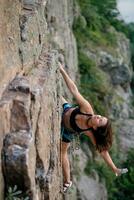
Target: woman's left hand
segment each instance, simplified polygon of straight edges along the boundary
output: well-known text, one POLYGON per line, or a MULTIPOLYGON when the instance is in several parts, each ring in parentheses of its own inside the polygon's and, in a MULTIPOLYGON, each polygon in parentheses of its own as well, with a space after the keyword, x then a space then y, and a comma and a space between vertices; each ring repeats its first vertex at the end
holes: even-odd
POLYGON ((117 168, 115 172, 116 177, 117 176, 122 176, 120 175, 124 174, 128 172, 128 169, 126 168, 121 169, 117 168))

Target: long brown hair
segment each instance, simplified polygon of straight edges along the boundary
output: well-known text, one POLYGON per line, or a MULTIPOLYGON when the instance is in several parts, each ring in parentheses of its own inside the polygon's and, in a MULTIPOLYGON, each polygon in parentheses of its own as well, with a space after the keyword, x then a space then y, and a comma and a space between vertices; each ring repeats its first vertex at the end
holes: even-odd
POLYGON ((113 138, 112 135, 113 135, 112 133, 112 129, 110 121, 108 120, 106 125, 101 127, 98 127, 97 130, 93 130, 93 133, 96 140, 96 149, 100 152, 104 151, 105 150, 109 150, 112 145, 113 138))

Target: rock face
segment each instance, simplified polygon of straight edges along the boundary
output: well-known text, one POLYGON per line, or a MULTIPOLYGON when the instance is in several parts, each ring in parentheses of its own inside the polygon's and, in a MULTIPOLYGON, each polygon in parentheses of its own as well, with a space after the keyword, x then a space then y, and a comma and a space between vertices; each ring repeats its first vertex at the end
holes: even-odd
POLYGON ((96 200, 98 199, 107 200, 107 193, 106 189, 104 185, 100 183, 96 183, 98 182, 92 178, 88 178, 88 177, 83 175, 81 178, 80 182, 78 183, 78 187, 80 195, 80 199, 89 200, 96 200))
POLYGON ((102 69, 110 74, 112 84, 115 85, 123 85, 127 83, 130 83, 132 74, 132 71, 129 66, 130 62, 128 59, 128 61, 124 61, 118 58, 119 59, 114 58, 112 55, 108 54, 105 52, 100 52, 100 66, 102 69))
POLYGON ((1 113, 0 126, 0 152, 2 152, 2 157, 0 171, 0 200, 4 199, 4 187, 6 192, 9 186, 14 187, 16 184, 21 191, 32 200, 56 199, 58 200, 63 199, 60 190, 62 183, 62 177, 60 157, 60 127, 61 105, 60 101, 61 91, 61 87, 57 63, 59 54, 63 54, 68 67, 76 66, 71 76, 75 78, 75 73, 77 69, 77 54, 75 40, 70 28, 72 22, 68 21, 69 16, 73 15, 71 2, 56 1, 36 0, 29 0, 15 1, 12 0, 8 1, 1 1, 0 12, 1 21, 0 24, 0 96, 0 109, 1 113))
MULTIPOLYGON (((60 87, 58 79, 59 74, 55 62, 56 59, 55 52, 48 52, 48 56, 51 58, 48 65, 44 63, 41 67, 40 63, 29 75, 25 76, 18 75, 10 83, 3 95, 0 103, 1 115, 1 130, 4 141, 1 140, 2 161, 4 180, 6 188, 16 185, 32 199, 59 199, 61 198, 59 193, 60 189, 61 178, 60 155, 60 137, 59 133, 60 125, 60 111, 59 107, 60 103, 57 97, 60 93, 60 87)), ((45 56, 46 52, 41 52, 45 56)))
MULTIPOLYGON (((134 128, 133 123, 134 125, 134 119, 123 119, 125 120, 121 120, 119 123, 119 135, 120 147, 120 151, 123 151, 125 153, 127 153, 127 152, 129 148, 133 148, 134 144, 134 128)), ((124 160, 124 155, 126 154, 123 154, 122 160, 123 158, 124 160)))

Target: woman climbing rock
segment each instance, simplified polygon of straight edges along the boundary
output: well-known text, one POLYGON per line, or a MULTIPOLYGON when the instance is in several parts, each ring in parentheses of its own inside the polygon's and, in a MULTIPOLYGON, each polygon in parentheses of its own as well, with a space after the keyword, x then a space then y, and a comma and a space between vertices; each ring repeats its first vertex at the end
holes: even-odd
POLYGON ((63 110, 61 127, 62 147, 61 154, 62 152, 62 156, 63 178, 64 176, 63 192, 67 192, 68 189, 72 186, 72 182, 70 178, 70 166, 67 151, 73 138, 74 133, 75 134, 80 134, 81 132, 89 137, 104 160, 108 165, 116 176, 120 176, 120 175, 125 173, 129 170, 125 169, 121 169, 116 166, 112 160, 110 156, 108 151, 112 145, 112 131, 111 124, 108 118, 100 115, 96 115, 91 105, 79 92, 77 87, 70 77, 68 75, 64 69, 61 63, 59 63, 60 71, 65 82, 69 90, 75 99, 78 105, 78 106, 74 107, 67 102, 64 98, 62 98, 63 104, 63 110))

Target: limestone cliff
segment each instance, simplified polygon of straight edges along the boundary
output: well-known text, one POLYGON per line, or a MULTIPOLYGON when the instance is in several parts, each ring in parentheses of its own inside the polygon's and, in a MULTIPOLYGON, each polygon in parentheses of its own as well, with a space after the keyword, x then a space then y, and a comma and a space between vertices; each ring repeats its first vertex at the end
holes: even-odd
POLYGON ((0 18, 1 16, 0 28, 0 98, 1 96, 0 105, 1 116, 0 121, 0 150, 2 155, 0 171, 0 199, 3 200, 9 186, 14 187, 16 184, 20 190, 27 196, 34 200, 55 199, 60 200, 62 197, 60 190, 62 183, 62 178, 60 156, 60 124, 61 106, 60 101, 61 87, 57 63, 60 52, 64 56, 68 66, 74 66, 75 68, 72 75, 74 78, 77 65, 77 57, 75 40, 70 28, 73 19, 68 21, 72 14, 73 4, 72 2, 37 0, 12 0, 8 1, 2 0, 0 7, 0 18))

